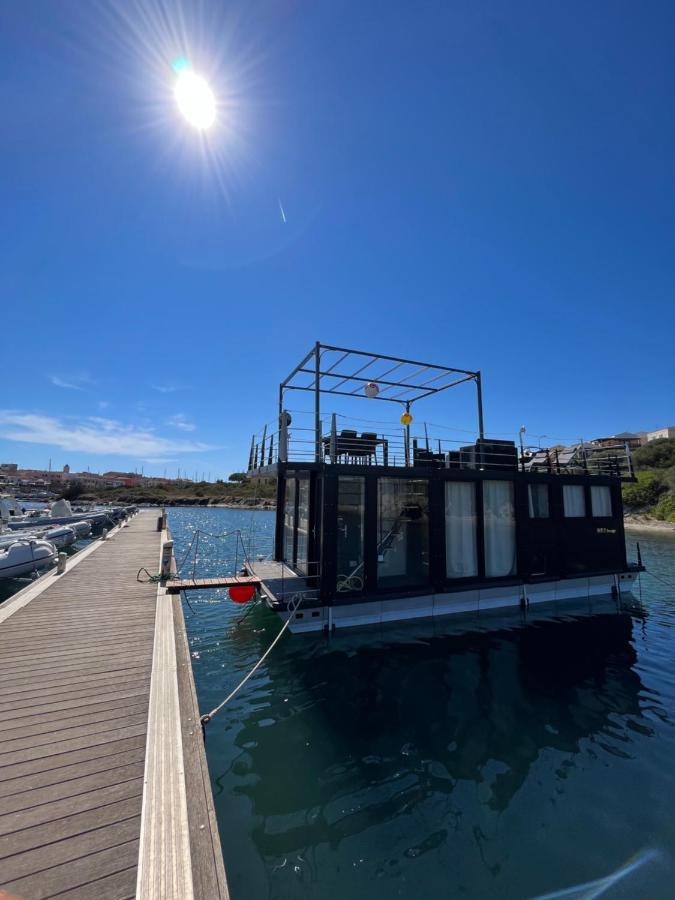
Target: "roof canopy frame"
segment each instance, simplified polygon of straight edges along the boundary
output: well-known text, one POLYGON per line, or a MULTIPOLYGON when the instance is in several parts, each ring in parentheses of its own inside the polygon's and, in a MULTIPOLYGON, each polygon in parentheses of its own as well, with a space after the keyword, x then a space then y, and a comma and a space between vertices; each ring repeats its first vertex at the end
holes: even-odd
POLYGON ((484 439, 481 375, 480 371, 472 371, 370 352, 317 343, 279 386, 279 407, 280 425, 283 411, 285 390, 299 390, 313 393, 315 398, 315 457, 317 462, 321 460, 322 448, 320 409, 320 398, 322 393, 399 403, 409 411, 413 403, 469 381, 475 381, 477 390, 477 408, 480 439, 484 439), (394 364, 378 375, 364 376, 365 370, 380 361, 394 364), (355 370, 348 372, 341 371, 342 365, 353 357, 367 360, 355 370), (399 381, 385 380, 385 377, 406 366, 414 368, 399 381), (382 387, 375 397, 369 397, 360 391, 370 382, 382 387), (323 370, 321 364, 322 354, 338 353, 338 359, 331 361, 323 370), (419 384, 410 382, 410 378, 416 378, 426 372, 431 372, 432 377, 419 384), (310 375, 313 379, 307 384, 293 383, 298 375, 310 375), (458 375, 462 376, 436 387, 430 387, 433 383, 458 375), (392 396, 382 396, 395 389, 399 391, 392 396), (327 378, 333 382, 326 385, 327 378))

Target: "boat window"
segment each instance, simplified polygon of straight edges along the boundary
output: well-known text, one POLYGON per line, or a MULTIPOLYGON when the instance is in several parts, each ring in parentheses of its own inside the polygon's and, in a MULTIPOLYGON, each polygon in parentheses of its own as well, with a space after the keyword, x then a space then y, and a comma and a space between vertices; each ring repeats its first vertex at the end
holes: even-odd
POLYGON ((293 560, 293 552, 295 521, 295 500, 296 482, 294 478, 290 478, 286 481, 284 515, 284 561, 292 564, 293 560))
POLYGON ((609 486, 594 486, 591 486, 591 507, 593 517, 612 517, 612 511, 611 492, 609 486))
POLYGON ((485 480, 483 484, 485 567, 486 577, 507 576, 516 573, 516 544, 513 483, 509 481, 499 481, 485 480))
POLYGON ((297 554, 296 565, 298 569, 307 574, 308 558, 309 516, 309 492, 310 486, 308 478, 300 478, 298 482, 297 538, 297 554))
POLYGON ((365 490, 365 479, 361 477, 339 477, 338 482, 337 559, 337 591, 343 593, 363 590, 365 490))
POLYGON ((428 482, 420 479, 403 479, 381 478, 378 484, 378 532, 377 537, 378 571, 378 587, 402 587, 423 584, 429 581, 429 517, 428 482))
POLYGON ((476 515, 476 490, 474 482, 455 482, 447 481, 445 487, 446 556, 446 571, 448 578, 459 578, 478 575, 477 558, 476 515))
POLYGON ((549 489, 547 484, 530 484, 528 487, 528 496, 529 518, 549 518, 549 489))
POLYGON ((583 485, 563 485, 563 499, 564 513, 565 517, 585 517, 586 513, 585 493, 583 485))

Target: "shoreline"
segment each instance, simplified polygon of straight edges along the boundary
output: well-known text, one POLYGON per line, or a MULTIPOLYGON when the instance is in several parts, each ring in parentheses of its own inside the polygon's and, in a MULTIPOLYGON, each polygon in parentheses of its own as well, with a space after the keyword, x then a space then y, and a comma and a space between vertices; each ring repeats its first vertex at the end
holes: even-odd
POLYGON ((659 520, 646 516, 629 514, 624 517, 624 526, 625 530, 641 531, 663 533, 675 535, 675 523, 671 523, 659 520))

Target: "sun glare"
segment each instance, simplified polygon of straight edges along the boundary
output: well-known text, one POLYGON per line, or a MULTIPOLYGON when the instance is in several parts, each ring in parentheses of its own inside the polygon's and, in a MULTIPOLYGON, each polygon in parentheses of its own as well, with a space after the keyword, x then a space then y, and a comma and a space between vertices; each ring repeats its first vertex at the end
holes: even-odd
POLYGON ((206 130, 214 124, 216 117, 216 103, 214 95, 207 81, 188 68, 182 68, 178 73, 174 91, 175 98, 179 109, 187 121, 198 130, 206 130))

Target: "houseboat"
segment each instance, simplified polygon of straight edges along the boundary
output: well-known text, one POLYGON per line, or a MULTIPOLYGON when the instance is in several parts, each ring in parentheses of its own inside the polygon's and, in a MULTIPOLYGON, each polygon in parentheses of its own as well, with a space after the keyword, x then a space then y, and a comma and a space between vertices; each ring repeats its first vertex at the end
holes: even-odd
POLYGON ((623 523, 621 482, 634 480, 630 451, 626 445, 594 447, 582 441, 571 447, 527 449, 521 433, 519 442, 485 436, 481 373, 317 343, 278 388, 278 419, 251 440, 249 475, 277 481, 277 517, 273 551, 248 564, 249 574, 259 577, 267 605, 289 623, 292 632, 314 631, 443 616, 582 599, 628 592, 642 566, 627 562, 623 523), (474 390, 477 427, 471 437, 448 437, 454 430, 418 420, 439 395, 461 384, 474 390), (360 397, 366 419, 324 410, 327 395, 352 412, 360 397), (305 419, 289 398, 310 394, 312 402, 305 419), (383 409, 396 413, 384 419, 383 409))

